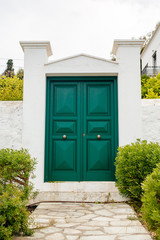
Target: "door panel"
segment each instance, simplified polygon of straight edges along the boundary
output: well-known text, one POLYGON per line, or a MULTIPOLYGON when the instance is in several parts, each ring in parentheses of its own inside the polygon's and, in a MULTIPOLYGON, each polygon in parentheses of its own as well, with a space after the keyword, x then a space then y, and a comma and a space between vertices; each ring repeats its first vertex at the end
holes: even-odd
POLYGON ((88 121, 87 128, 88 135, 89 134, 94 134, 98 132, 98 133, 105 134, 110 134, 110 121, 106 120, 107 121, 88 121))
POLYGON ((53 83, 51 86, 51 92, 50 99, 51 103, 50 110, 50 139, 52 139, 50 142, 50 148, 49 153, 50 151, 49 165, 51 169, 49 171, 49 175, 50 181, 75 181, 79 180, 80 176, 80 131, 79 127, 80 123, 80 85, 77 83, 65 83, 53 83))
POLYGON ((87 144, 87 159, 88 157, 87 166, 87 171, 101 171, 108 170, 109 168, 110 150, 110 141, 106 140, 101 140, 97 141, 93 140, 89 140, 87 144))
POLYGON ((118 136, 117 135, 117 102, 116 77, 85 77, 85 82, 83 77, 48 77, 47 107, 46 144, 45 181, 111 181, 115 180, 114 173, 114 161, 116 154, 118 136))
POLYGON ((88 116, 93 115, 95 116, 100 115, 109 115, 110 109, 110 99, 109 97, 110 87, 111 86, 102 84, 103 85, 98 85, 100 83, 96 84, 86 84, 87 92, 87 100, 86 104, 88 111, 87 110, 88 116))
POLYGON ((53 135, 61 135, 63 134, 72 135, 76 134, 76 121, 54 121, 53 128, 53 135))
POLYGON ((72 171, 76 171, 76 145, 75 141, 66 141, 60 140, 62 141, 54 141, 54 153, 53 160, 54 158, 53 170, 60 170, 62 171, 67 170, 72 171))
POLYGON ((69 84, 66 88, 66 85, 58 85, 54 87, 54 110, 53 108, 54 115, 64 115, 62 116, 69 115, 76 115, 77 111, 77 87, 75 86, 69 86, 69 84))
POLYGON ((113 102, 113 93, 112 82, 96 82, 94 83, 88 82, 84 84, 84 92, 85 90, 84 99, 84 123, 86 135, 84 139, 84 179, 87 181, 103 181, 112 180, 114 175, 113 172, 113 158, 112 154, 113 150, 113 144, 112 140, 113 136, 113 132, 111 131, 113 122, 113 111, 112 107, 111 102, 113 102))

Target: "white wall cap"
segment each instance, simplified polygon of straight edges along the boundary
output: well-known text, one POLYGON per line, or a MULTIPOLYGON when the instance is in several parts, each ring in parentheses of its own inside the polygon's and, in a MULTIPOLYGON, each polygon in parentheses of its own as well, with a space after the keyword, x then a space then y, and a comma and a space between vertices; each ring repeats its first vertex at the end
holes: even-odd
POLYGON ((80 54, 79 54, 71 56, 64 58, 63 58, 56 60, 51 61, 45 64, 46 65, 48 65, 64 61, 69 60, 74 58, 83 57, 89 58, 97 60, 106 62, 116 64, 118 64, 118 62, 110 60, 108 60, 104 58, 97 57, 95 56, 82 53, 80 54))
POLYGON ((138 46, 142 47, 144 43, 144 40, 128 40, 120 39, 122 40, 117 39, 115 40, 114 41, 112 51, 113 54, 116 55, 118 47, 121 46, 138 46))
POLYGON ((23 52, 25 48, 36 49, 40 49, 45 48, 47 52, 48 57, 52 55, 53 54, 52 51, 51 46, 49 41, 20 41, 20 44, 23 50, 23 52))

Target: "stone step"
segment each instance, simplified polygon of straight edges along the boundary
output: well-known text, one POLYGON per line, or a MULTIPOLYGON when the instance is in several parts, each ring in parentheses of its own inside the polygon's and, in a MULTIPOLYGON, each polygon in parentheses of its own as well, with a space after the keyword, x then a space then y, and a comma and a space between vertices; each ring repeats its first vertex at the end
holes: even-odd
POLYGON ((35 204, 41 202, 94 202, 105 202, 103 203, 110 202, 123 202, 129 200, 119 195, 119 190, 115 186, 115 182, 54 182, 52 183, 47 183, 43 184, 43 187, 35 199, 30 201, 30 204, 35 204))

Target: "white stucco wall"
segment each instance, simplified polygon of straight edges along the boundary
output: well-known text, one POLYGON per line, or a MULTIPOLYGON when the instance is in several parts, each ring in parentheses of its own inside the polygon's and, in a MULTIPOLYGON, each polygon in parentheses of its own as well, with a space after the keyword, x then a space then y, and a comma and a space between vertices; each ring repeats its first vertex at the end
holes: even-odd
POLYGON ((143 139, 147 139, 149 141, 155 141, 160 143, 160 99, 143 99, 142 102, 142 133, 143 139))
POLYGON ((22 147, 22 126, 23 102, 21 101, 13 101, 15 102, 9 101, 0 101, 0 148, 18 148, 22 147))

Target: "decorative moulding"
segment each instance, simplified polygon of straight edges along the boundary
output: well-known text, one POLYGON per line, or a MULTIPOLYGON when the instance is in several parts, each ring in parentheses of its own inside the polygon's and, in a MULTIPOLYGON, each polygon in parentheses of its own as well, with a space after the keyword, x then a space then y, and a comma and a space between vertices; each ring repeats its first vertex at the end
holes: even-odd
POLYGON ((81 57, 83 57, 93 59, 100 61, 107 62, 107 63, 111 63, 118 64, 118 62, 110 60, 108 60, 104 58, 97 57, 95 56, 82 53, 80 54, 75 55, 60 59, 52 61, 49 62, 44 65, 48 65, 56 63, 65 61, 76 58, 81 57))

